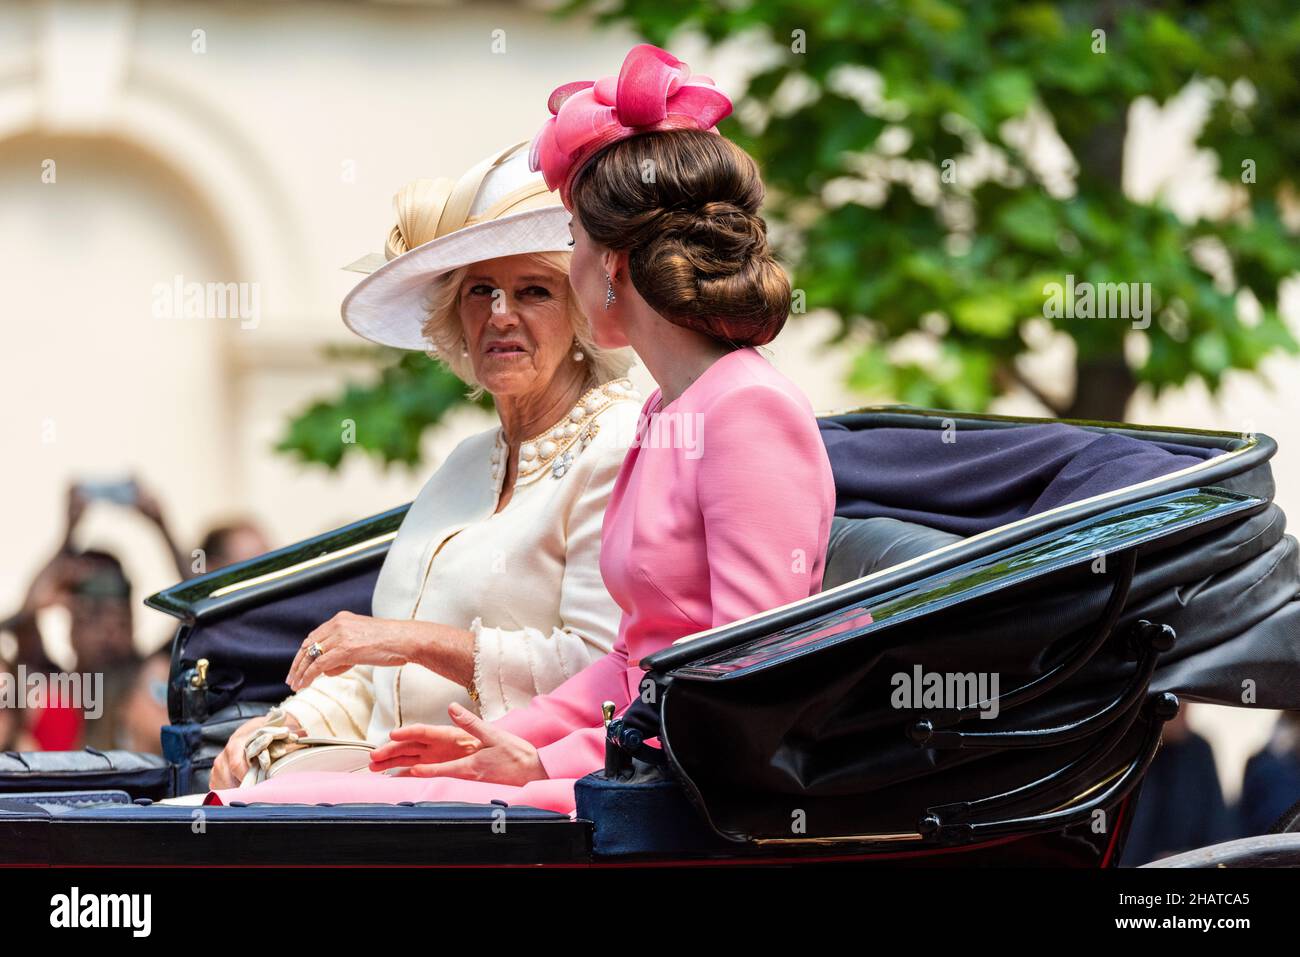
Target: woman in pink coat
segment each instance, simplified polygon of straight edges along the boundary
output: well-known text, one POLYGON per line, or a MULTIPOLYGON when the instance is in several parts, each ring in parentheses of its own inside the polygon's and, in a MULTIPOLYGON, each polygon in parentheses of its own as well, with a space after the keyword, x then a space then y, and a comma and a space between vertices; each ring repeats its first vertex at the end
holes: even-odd
POLYGON ((636 438, 615 482, 602 531, 601 571, 607 588, 624 613, 614 650, 544 696, 490 724, 452 704, 452 726, 413 725, 397 728, 372 757, 372 770, 398 774, 294 774, 236 791, 213 791, 206 802, 382 802, 421 801, 506 802, 572 813, 575 780, 603 766, 602 701, 613 700, 621 713, 639 692, 642 659, 681 638, 811 596, 819 590, 834 502, 833 475, 806 396, 753 348, 774 339, 788 315, 791 286, 768 250, 764 221, 757 215, 764 189, 752 159, 714 129, 732 107, 725 95, 663 50, 644 44, 629 52, 619 76, 563 86, 551 94, 551 117, 533 143, 533 161, 573 214, 571 280, 602 347, 632 346, 659 386, 644 404, 636 438))

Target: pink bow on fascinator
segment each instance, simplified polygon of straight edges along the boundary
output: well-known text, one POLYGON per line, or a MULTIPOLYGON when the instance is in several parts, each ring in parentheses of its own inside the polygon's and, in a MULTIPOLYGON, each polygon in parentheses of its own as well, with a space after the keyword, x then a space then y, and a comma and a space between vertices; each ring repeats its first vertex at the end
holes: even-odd
POLYGON ((547 104, 552 114, 531 144, 530 169, 542 172, 548 189, 559 189, 562 201, 569 208, 569 191, 573 178, 586 160, 607 145, 638 134, 673 129, 697 129, 716 133, 715 125, 732 112, 732 102, 706 75, 691 76, 688 66, 664 50, 649 44, 640 44, 628 52, 618 76, 564 84, 553 91, 547 104))

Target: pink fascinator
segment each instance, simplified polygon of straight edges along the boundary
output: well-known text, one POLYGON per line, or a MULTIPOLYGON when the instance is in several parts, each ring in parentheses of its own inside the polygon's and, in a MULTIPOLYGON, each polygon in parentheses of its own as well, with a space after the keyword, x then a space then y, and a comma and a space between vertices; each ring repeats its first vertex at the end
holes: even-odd
POLYGON ((570 207, 569 191, 574 177, 589 157, 613 143, 643 133, 677 129, 695 129, 717 133, 716 124, 732 113, 732 102, 706 75, 692 76, 688 66, 664 50, 649 44, 640 44, 627 53, 618 77, 608 76, 595 81, 574 81, 554 89, 547 104, 552 114, 532 142, 529 159, 532 171, 541 171, 548 189, 558 189, 565 207, 570 207))

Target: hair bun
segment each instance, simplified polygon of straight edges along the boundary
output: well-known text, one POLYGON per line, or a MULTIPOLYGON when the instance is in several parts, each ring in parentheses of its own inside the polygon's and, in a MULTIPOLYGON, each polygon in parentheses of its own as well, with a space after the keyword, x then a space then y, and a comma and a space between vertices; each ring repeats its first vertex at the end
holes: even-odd
POLYGON ((757 215, 729 202, 712 200, 701 207, 695 217, 688 235, 712 248, 720 259, 742 260, 747 257, 766 255, 768 251, 765 222, 757 215))
POLYGON ((614 144, 592 161, 574 184, 575 206, 587 232, 601 245, 629 252, 629 272, 635 288, 659 314, 673 323, 740 345, 760 345, 773 340, 785 323, 790 307, 790 281, 770 252, 764 219, 758 214, 764 191, 755 162, 739 147, 719 135, 691 130, 675 130, 642 135, 614 144), (655 171, 653 178, 626 173, 649 168, 655 171))

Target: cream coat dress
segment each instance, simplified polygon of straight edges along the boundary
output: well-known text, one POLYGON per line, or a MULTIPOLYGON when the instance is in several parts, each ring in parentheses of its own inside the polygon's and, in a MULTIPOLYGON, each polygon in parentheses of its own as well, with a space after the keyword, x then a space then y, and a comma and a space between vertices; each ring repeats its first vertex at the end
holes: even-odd
POLYGON ((453 700, 493 720, 551 690, 610 651, 618 631, 620 610, 604 588, 599 566, 601 530, 608 497, 636 429, 641 401, 625 378, 588 390, 562 422, 520 447, 516 486, 505 509, 495 512, 504 476, 505 441, 500 426, 471 437, 456 447, 414 500, 387 554, 374 591, 372 614, 378 618, 426 620, 468 629, 475 633, 474 684, 480 697, 476 707, 465 688, 420 665, 354 667, 338 676, 323 676, 282 704, 310 734, 382 742, 394 727, 414 723, 447 724, 447 707, 453 700))

